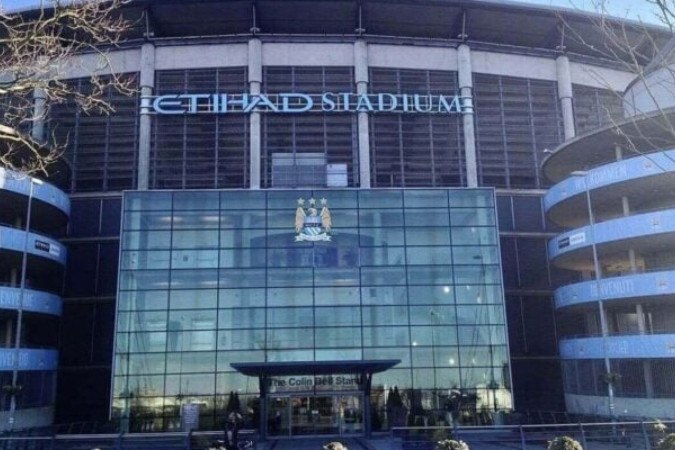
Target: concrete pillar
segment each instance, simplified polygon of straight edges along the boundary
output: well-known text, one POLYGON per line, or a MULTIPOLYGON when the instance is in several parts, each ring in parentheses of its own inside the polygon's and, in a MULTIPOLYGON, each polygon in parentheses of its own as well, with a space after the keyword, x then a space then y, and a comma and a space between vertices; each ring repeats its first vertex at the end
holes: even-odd
POLYGON ((630 268, 631 269, 631 273, 637 273, 637 262, 635 250, 631 247, 628 252, 630 268))
MULTIPOLYGON (((369 117, 367 112, 358 112, 358 133, 359 167, 359 184, 360 188, 371 188, 371 168, 370 153, 369 130, 369 117)), ((368 66, 368 49, 367 44, 364 40, 358 39, 354 45, 354 68, 356 88, 357 94, 368 94, 369 75, 368 66)))
POLYGON ((636 303, 636 310, 637 320, 638 330, 640 334, 646 334, 646 324, 644 312, 642 304, 638 303, 637 305, 636 303))
POLYGON ((45 125, 46 113, 46 95, 43 89, 37 88, 33 90, 33 114, 31 134, 32 139, 40 143, 46 143, 45 125))
POLYGON ((564 134, 565 140, 569 140, 575 136, 575 131, 573 107, 572 98, 573 100, 571 77, 568 57, 564 55, 560 55, 556 60, 557 85, 558 89, 558 96, 561 107, 563 119, 564 134))
POLYGON ((647 398, 654 398, 653 376, 652 372, 651 361, 648 359, 644 359, 643 362, 644 377, 645 381, 647 398))
MULTIPOLYGON (((636 253, 633 248, 629 248, 628 253, 630 268, 632 273, 637 273, 637 266, 636 253)), ((623 195, 622 200, 622 212, 624 217, 628 217, 630 214, 630 206, 629 199, 623 195)))
POLYGON ((12 343, 14 334, 13 329, 13 320, 12 318, 8 318, 5 322, 4 337, 3 342, 4 340, 4 348, 8 348, 12 347, 12 343))
MULTIPOLYGON (((261 116, 259 112, 254 111, 249 115, 250 137, 250 189, 260 189, 261 185, 261 116)), ((255 38, 248 40, 248 74, 249 92, 252 96, 261 94, 262 76, 262 44, 260 39, 255 38)))
POLYGON ((467 187, 478 187, 478 181, 477 159, 473 107, 473 94, 471 52, 469 46, 465 44, 460 44, 457 49, 458 61, 458 79, 463 112, 463 126, 466 174, 466 183, 467 187))
POLYGON ((137 189, 142 190, 148 190, 149 185, 151 138, 152 118, 150 109, 151 99, 154 91, 155 71, 155 48, 153 43, 144 43, 141 49, 140 72, 141 112, 139 122, 138 168, 137 179, 137 189))
POLYGON ((622 199, 622 208, 623 216, 629 216, 630 214, 630 205, 629 201, 627 197, 623 196, 622 199))

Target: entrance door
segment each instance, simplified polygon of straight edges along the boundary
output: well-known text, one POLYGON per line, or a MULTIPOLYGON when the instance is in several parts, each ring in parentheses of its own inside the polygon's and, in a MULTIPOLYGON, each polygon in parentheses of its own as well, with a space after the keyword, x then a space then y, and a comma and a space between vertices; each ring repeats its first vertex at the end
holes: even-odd
POLYGON ((268 409, 267 432, 269 436, 285 437, 290 436, 290 397, 269 397, 268 409))
POLYGON ((344 394, 314 396, 310 395, 304 396, 300 395, 279 397, 270 397, 268 411, 268 435, 280 437, 285 436, 348 435, 360 435, 364 434, 362 393, 344 394))
POLYGON ((364 431, 363 410, 362 400, 363 396, 359 394, 354 394, 350 395, 343 395, 334 397, 338 403, 340 419, 340 435, 363 435, 364 431))
POLYGON ((334 397, 330 396, 297 396, 291 398, 291 435, 295 436, 314 435, 338 435, 340 428, 339 414, 336 408, 334 397))

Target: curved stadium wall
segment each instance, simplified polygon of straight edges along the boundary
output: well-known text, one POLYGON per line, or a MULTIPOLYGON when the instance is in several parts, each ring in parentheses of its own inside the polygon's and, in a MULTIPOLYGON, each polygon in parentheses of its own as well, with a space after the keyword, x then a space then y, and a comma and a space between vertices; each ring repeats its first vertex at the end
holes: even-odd
POLYGON ((672 405, 673 389, 671 381, 675 368, 672 357, 675 320, 670 278, 672 274, 671 241, 672 189, 674 156, 672 146, 674 138, 668 131, 672 116, 673 93, 663 75, 673 69, 667 63, 655 64, 656 68, 630 85, 625 94, 626 118, 612 126, 589 133, 558 147, 544 165, 544 170, 556 183, 545 196, 544 203, 549 219, 569 230, 549 241, 549 257, 555 265, 580 272, 581 279, 556 289, 555 297, 560 325, 560 354, 563 361, 564 387, 568 412, 633 417, 673 417, 672 405))

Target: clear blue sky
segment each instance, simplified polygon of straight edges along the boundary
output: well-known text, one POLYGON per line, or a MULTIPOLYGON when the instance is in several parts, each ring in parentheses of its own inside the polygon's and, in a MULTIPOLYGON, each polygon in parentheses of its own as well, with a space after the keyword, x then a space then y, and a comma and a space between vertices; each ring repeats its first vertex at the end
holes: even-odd
MULTIPOLYGON (((523 3, 528 3, 539 4, 549 6, 560 6, 570 8, 587 10, 592 11, 596 10, 596 4, 602 1, 606 3, 607 9, 610 14, 619 17, 653 23, 658 23, 658 19, 655 17, 654 10, 645 0, 518 0, 523 3)), ((40 5, 40 0, 0 0, 0 7, 6 10, 12 10, 25 8, 31 6, 40 5)))

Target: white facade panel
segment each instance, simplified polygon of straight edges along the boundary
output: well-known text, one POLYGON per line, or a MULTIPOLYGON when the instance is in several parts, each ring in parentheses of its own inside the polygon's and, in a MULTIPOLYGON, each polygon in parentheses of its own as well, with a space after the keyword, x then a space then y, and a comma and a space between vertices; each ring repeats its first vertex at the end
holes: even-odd
POLYGON ((155 64, 156 70, 208 68, 215 67, 231 67, 246 66, 248 63, 248 44, 243 43, 239 44, 213 45, 160 46, 156 49, 155 64))
POLYGON ((386 67, 429 70, 438 70, 457 71, 457 51, 455 48, 433 47, 426 47, 399 45, 392 45, 370 44, 368 47, 368 58, 370 67, 386 67))
POLYGON ((474 73, 478 73, 547 80, 556 80, 556 64, 555 59, 530 56, 480 51, 472 51, 472 64, 474 73))
POLYGON ((113 72, 118 73, 130 73, 139 71, 141 51, 140 47, 135 49, 114 51, 106 54, 90 53, 72 57, 66 60, 57 68, 58 74, 58 78, 64 79, 85 77, 90 78, 92 74, 103 75, 113 72))
POLYGON ((330 43, 323 44, 303 43, 263 43, 262 54, 262 60, 263 66, 352 66, 354 61, 352 44, 330 43))
POLYGON ((605 89, 611 89, 616 91, 623 92, 631 81, 635 78, 635 75, 630 73, 602 67, 572 62, 570 64, 570 70, 573 84, 578 84, 605 89))

